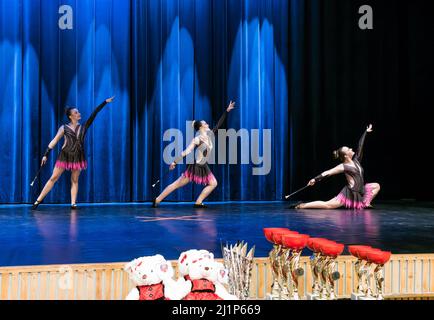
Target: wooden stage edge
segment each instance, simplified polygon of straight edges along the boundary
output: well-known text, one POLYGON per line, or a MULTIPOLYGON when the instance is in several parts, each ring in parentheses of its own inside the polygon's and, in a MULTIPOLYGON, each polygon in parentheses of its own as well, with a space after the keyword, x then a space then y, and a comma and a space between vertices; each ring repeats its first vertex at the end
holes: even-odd
MULTIPOLYGON (((124 263, 116 263, 83 264, 0 267, 0 300, 123 300, 134 285, 123 270, 124 263)), ((434 299, 434 254, 398 254, 392 256, 389 262, 385 265, 384 272, 385 281, 384 286, 384 293, 385 299, 397 299, 401 300, 418 299, 434 299)), ((250 291, 250 298, 263 300, 270 290, 272 276, 268 258, 254 258, 250 291)), ((340 256, 337 260, 336 270, 340 272, 341 277, 337 282, 335 289, 339 298, 348 299, 357 286, 357 281, 354 269, 355 258, 351 256, 340 256)), ((305 271, 299 282, 299 293, 302 298, 311 291, 311 270, 308 256, 303 256, 300 260, 300 265, 305 271)), ((174 267, 177 275, 176 261, 171 261, 174 267)))

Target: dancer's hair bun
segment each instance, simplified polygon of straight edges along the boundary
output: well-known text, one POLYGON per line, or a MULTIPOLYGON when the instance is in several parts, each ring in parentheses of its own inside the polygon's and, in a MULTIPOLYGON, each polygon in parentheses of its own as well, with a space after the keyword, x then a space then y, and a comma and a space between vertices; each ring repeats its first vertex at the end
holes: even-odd
POLYGON ((69 106, 65 108, 64 111, 65 114, 68 118, 71 114, 73 109, 75 109, 75 107, 69 107, 69 106))
POLYGON ((202 120, 194 120, 192 123, 192 127, 193 127, 195 131, 197 131, 201 128, 202 124, 202 120))

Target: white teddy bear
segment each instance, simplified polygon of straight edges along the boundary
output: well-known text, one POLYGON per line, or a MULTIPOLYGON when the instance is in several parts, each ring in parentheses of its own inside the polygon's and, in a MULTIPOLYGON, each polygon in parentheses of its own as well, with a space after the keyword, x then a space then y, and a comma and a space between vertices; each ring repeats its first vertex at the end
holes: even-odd
POLYGON ((191 283, 181 278, 179 282, 173 280, 174 271, 170 262, 166 261, 163 256, 159 255, 143 257, 134 260, 125 265, 124 270, 129 274, 130 278, 136 285, 136 287, 132 289, 125 299, 129 300, 180 300, 190 291, 191 283))
MULTIPOLYGON (((214 272, 211 276, 208 271, 208 280, 212 281, 214 285, 216 295, 224 300, 239 300, 236 296, 229 294, 224 286, 228 283, 228 271, 224 268, 223 264, 214 261, 214 254, 206 250, 199 250, 193 249, 181 253, 181 254, 178 260, 178 269, 181 276, 190 281, 190 267, 198 262, 202 262, 204 260, 209 260, 215 264, 211 266, 214 272)), ((193 285, 191 290, 194 290, 193 285)), ((194 283, 197 284, 197 281, 194 283)))
POLYGON ((191 283, 191 292, 183 299, 186 300, 237 300, 236 297, 229 294, 223 285, 225 281, 227 284, 227 271, 222 264, 217 262, 212 259, 203 259, 199 259, 193 260, 189 266, 189 275, 191 283), (219 282, 223 280, 223 283, 219 282))
POLYGON ((214 259, 214 255, 210 252, 206 250, 199 250, 193 249, 181 253, 178 260, 178 270, 181 276, 185 278, 187 280, 189 280, 189 268, 192 262, 201 259, 208 259, 212 260, 214 259))

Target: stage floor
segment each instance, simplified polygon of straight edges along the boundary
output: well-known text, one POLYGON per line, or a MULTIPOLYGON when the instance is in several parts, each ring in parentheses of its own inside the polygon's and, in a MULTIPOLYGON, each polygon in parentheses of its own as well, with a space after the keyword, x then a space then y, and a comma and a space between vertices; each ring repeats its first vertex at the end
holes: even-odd
POLYGON ((399 202, 377 203, 375 209, 361 211, 357 213, 351 210, 298 210, 288 209, 289 202, 220 202, 211 204, 209 209, 193 209, 191 203, 163 203, 159 209, 151 209, 149 203, 131 204, 81 204, 79 210, 73 212, 67 205, 41 205, 37 211, 31 211, 29 205, 0 205, 0 266, 111 262, 128 261, 139 256, 161 254, 168 259, 177 259, 182 251, 193 248, 206 249, 214 252, 216 257, 221 257, 220 242, 243 240, 248 242, 249 246, 256 245, 256 257, 266 257, 271 247, 263 237, 262 227, 285 227, 317 237, 325 237, 346 244, 366 244, 397 253, 434 253, 434 204, 430 203, 399 202))

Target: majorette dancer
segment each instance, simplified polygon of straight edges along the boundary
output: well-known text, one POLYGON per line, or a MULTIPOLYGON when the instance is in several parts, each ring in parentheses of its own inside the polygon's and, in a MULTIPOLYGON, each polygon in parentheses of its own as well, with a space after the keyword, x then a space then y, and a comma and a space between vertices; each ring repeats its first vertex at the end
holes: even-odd
POLYGON ((94 110, 83 126, 77 122, 82 118, 78 108, 72 107, 65 109, 65 113, 70 122, 61 126, 56 135, 49 145, 45 152, 41 162, 41 166, 45 165, 50 153, 62 137, 64 137, 64 143, 57 159, 52 175, 45 185, 41 193, 31 208, 36 209, 53 187, 65 170, 71 171, 71 208, 76 210, 76 201, 78 190, 78 184, 79 176, 82 170, 87 168, 87 163, 84 148, 84 142, 87 131, 97 115, 107 104, 113 101, 114 97, 107 99, 94 110))
POLYGON ((339 159, 342 163, 335 167, 322 173, 309 181, 308 185, 311 186, 325 178, 336 174, 345 173, 347 184, 336 197, 328 201, 317 201, 306 203, 301 203, 296 206, 297 209, 335 209, 343 206, 354 209, 362 209, 367 207, 371 207, 371 203, 380 190, 380 185, 377 183, 364 183, 363 170, 361 163, 363 152, 363 147, 366 135, 372 131, 372 125, 369 125, 359 141, 358 148, 356 154, 351 148, 344 146, 333 152, 334 158, 339 159))
MULTIPOLYGON (((174 182, 165 188, 163 192, 158 197, 153 200, 153 207, 157 207, 160 202, 162 201, 175 190, 184 186, 190 182, 207 186, 202 191, 195 203, 194 207, 199 208, 203 208, 207 207, 203 203, 204 199, 210 195, 213 190, 217 187, 217 181, 210 169, 207 163, 207 157, 213 148, 212 140, 208 134, 210 130, 209 125, 203 120, 195 120, 192 124, 195 130, 199 132, 199 135, 193 139, 187 148, 182 152, 180 156, 171 163, 169 169, 173 170, 179 161, 181 160, 197 148, 195 163, 187 165, 187 168, 183 174, 174 182)), ((226 118, 227 115, 234 107, 236 103, 231 101, 226 110, 219 120, 217 124, 211 131, 215 134, 221 126, 226 118)))

